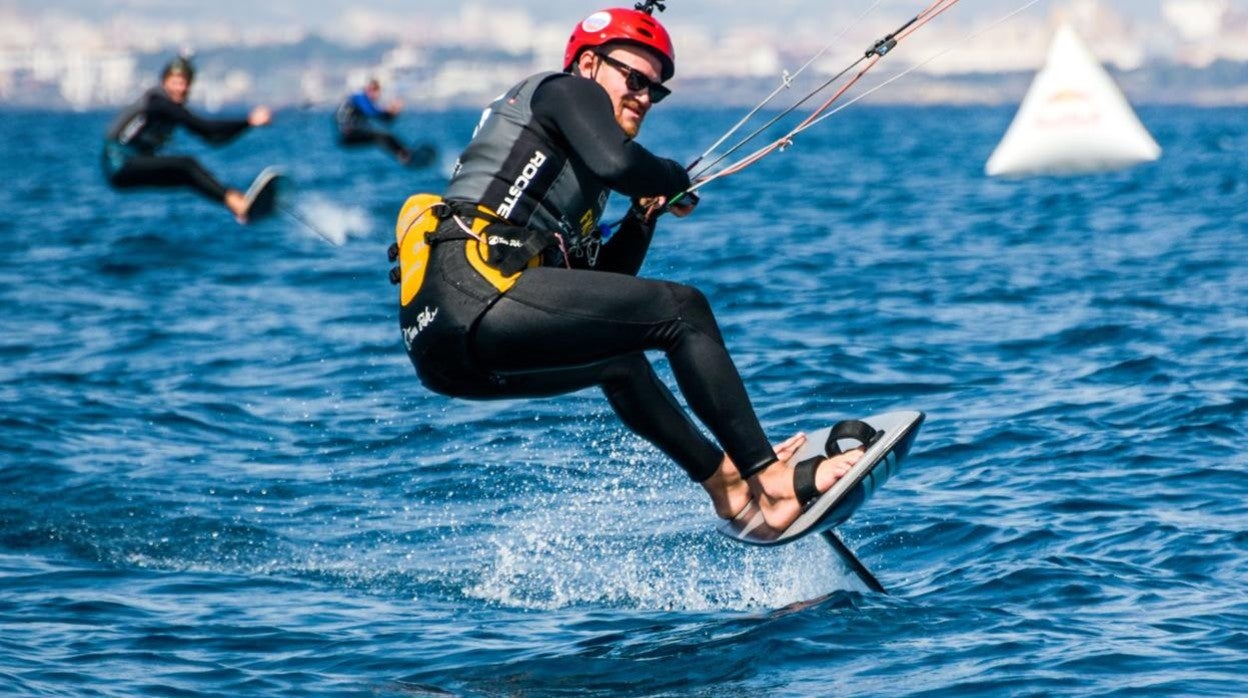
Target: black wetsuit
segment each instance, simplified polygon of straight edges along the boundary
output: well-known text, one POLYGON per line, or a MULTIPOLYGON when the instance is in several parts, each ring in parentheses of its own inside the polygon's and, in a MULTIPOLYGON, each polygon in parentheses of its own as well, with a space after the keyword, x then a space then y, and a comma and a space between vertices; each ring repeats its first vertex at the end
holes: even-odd
POLYGON ((365 93, 359 92, 348 97, 339 107, 335 114, 340 144, 346 146, 354 146, 378 144, 403 161, 411 158, 413 153, 388 131, 371 129, 370 120, 375 119, 388 123, 396 117, 394 113, 377 107, 365 93))
POLYGON ((493 220, 492 213, 474 213, 477 204, 510 214, 504 222, 484 229, 493 254, 494 236, 523 239, 516 229, 555 228, 563 242, 546 248, 541 266, 523 269, 514 280, 483 272, 478 243, 468 238, 454 219, 445 218, 430 238, 432 248, 423 287, 400 311, 404 340, 421 381, 432 390, 453 396, 482 399, 556 395, 599 385, 624 423, 673 458, 697 482, 716 472, 725 450, 747 477, 775 461, 775 454, 757 420, 705 296, 691 286, 636 277, 652 239, 653 228, 634 207, 615 233, 602 242, 597 224, 608 188, 636 198, 679 193, 690 185, 681 164, 656 157, 627 136, 616 122, 608 94, 592 80, 564 75, 544 75, 520 84, 491 107, 460 162, 446 193, 462 221, 493 220), (724 448, 712 442, 694 425, 644 356, 646 349, 666 352, 680 388, 693 411, 724 448), (529 112, 512 113, 510 126, 490 122, 531 93, 529 123, 515 123, 529 112), (472 163, 492 157, 505 162, 496 178, 474 174, 472 163), (485 189, 477 201, 455 200, 457 191, 485 189), (514 143, 492 134, 518 134, 514 143))
POLYGON ((146 187, 189 187, 216 201, 224 201, 227 189, 194 158, 187 156, 166 156, 158 154, 178 126, 183 126, 209 143, 223 144, 250 128, 247 119, 207 119, 194 114, 185 107, 170 100, 163 88, 155 86, 122 112, 108 128, 102 161, 105 176, 111 185, 117 188, 146 187))

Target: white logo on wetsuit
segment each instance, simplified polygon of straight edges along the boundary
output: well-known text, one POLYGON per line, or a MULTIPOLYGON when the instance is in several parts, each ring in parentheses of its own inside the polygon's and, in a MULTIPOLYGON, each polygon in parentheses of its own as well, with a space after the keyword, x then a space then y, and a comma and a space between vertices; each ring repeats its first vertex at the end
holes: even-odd
POLYGON ((542 166, 547 161, 547 157, 542 151, 535 151, 534 155, 526 165, 509 190, 508 195, 500 206, 495 210, 500 217, 509 218, 523 191, 530 185, 542 166))
POLYGON ((410 351, 417 335, 432 323, 438 312, 438 307, 430 309, 427 305, 416 317, 416 325, 402 328, 404 343, 407 350, 410 351))
POLYGON ((487 244, 491 246, 500 245, 509 246, 515 248, 519 248, 524 246, 524 242, 520 240, 512 239, 494 235, 487 238, 487 244))
POLYGON ((134 118, 129 121, 122 130, 118 137, 119 141, 124 144, 129 144, 142 130, 146 124, 146 119, 145 115, 140 113, 134 118))

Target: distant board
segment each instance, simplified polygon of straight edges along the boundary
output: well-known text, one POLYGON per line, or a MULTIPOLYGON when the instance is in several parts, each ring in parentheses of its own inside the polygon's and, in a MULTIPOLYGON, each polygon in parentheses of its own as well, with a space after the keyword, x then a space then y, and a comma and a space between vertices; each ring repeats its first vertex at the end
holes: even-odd
POLYGON ((276 167, 266 167, 255 179, 245 195, 248 205, 246 216, 247 222, 252 223, 272 215, 277 209, 278 199, 284 184, 287 180, 282 171, 276 167))
POLYGON ((428 167, 436 163, 438 159, 438 150, 433 145, 426 143, 422 143, 411 148, 409 152, 409 160, 405 163, 409 168, 418 169, 428 167))

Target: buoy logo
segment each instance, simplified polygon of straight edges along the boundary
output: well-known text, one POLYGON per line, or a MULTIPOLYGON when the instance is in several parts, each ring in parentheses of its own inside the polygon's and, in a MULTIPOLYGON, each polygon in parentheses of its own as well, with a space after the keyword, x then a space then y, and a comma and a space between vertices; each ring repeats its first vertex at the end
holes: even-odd
POLYGON ((1041 128, 1065 128, 1086 126, 1097 123, 1102 116, 1093 96, 1085 91, 1067 87, 1055 91, 1036 109, 1035 124, 1041 128))

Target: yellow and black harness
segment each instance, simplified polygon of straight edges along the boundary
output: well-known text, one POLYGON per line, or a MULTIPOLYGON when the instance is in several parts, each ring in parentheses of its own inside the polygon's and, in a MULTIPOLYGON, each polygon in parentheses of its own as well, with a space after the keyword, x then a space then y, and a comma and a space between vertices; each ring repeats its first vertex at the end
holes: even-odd
POLYGON ((510 290, 524 269, 541 265, 544 251, 555 245, 563 245, 558 233, 534 230, 514 225, 482 206, 464 202, 446 200, 435 194, 416 194, 406 200, 396 222, 396 242, 389 248, 389 260, 399 264, 390 271, 390 282, 400 286, 400 301, 402 306, 409 305, 424 285, 432 245, 453 240, 465 241, 464 251, 468 265, 500 293, 510 290))

